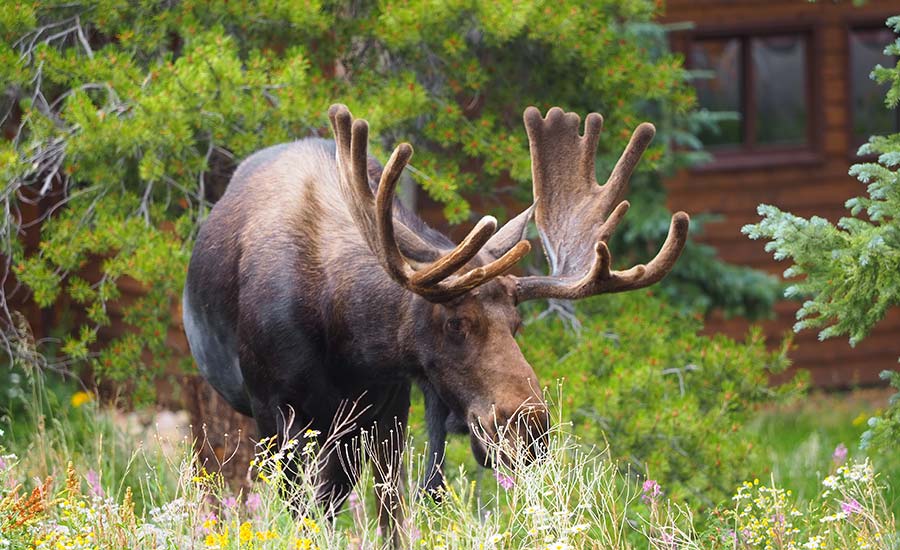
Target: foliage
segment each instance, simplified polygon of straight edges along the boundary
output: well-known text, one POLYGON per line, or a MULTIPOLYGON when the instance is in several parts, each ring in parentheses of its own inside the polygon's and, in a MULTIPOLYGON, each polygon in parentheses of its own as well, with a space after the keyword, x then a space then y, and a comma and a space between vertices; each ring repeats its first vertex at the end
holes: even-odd
POLYGON ((632 471, 648 475, 665 485, 673 497, 708 506, 720 501, 737 481, 753 473, 755 455, 761 443, 741 427, 756 404, 771 401, 805 385, 802 379, 780 387, 769 387, 769 376, 787 367, 784 351, 768 352, 758 329, 751 332, 743 344, 720 335, 710 337, 699 334, 703 324, 697 319, 677 312, 666 301, 646 293, 633 293, 630 297, 611 295, 582 302, 576 312, 583 322, 578 330, 570 330, 562 317, 546 315, 530 318, 522 343, 523 353, 543 379, 565 378, 565 407, 578 435, 592 442, 608 440, 613 457, 628 465, 632 471), (652 319, 667 319, 663 324, 652 319))
MULTIPOLYGON (((885 505, 883 483, 868 461, 835 462, 814 497, 801 501, 773 479, 769 485, 756 479, 738 484, 734 497, 722 506, 701 514, 670 494, 668 486, 649 479, 638 485, 611 462, 607 453, 578 445, 566 424, 556 421, 544 459, 527 465, 519 462, 476 484, 477 474, 462 468, 450 474, 450 484, 440 506, 415 489, 425 467, 425 453, 408 452, 399 482, 405 494, 400 538, 409 548, 510 550, 521 548, 551 550, 651 548, 655 550, 687 549, 846 548, 889 548, 896 544, 895 519, 885 505), (691 525, 705 521, 711 527, 698 534, 691 525)), ((66 548, 98 550, 102 548, 166 549, 195 548, 246 550, 290 549, 377 548, 384 538, 379 532, 372 499, 373 475, 368 467, 361 472, 361 483, 332 523, 314 503, 316 470, 311 459, 328 449, 313 443, 314 432, 278 447, 270 441, 259 442, 250 491, 235 494, 211 468, 200 467, 189 445, 182 445, 169 459, 149 446, 137 451, 128 467, 143 470, 139 476, 120 479, 104 469, 92 472, 103 446, 95 446, 93 454, 69 457, 59 448, 50 449, 46 462, 32 456, 43 451, 32 441, 11 441, 34 450, 15 454, 6 433, 0 429, 0 547, 18 549, 66 548), (286 465, 294 459, 299 483, 286 483, 286 465), (51 468, 36 479, 29 464, 44 462, 51 468)), ((60 415, 65 432, 93 431, 91 421, 60 415)), ((58 433, 42 434, 35 423, 30 431, 34 439, 47 438, 50 446, 59 444, 58 433)), ((92 409, 92 421, 111 424, 110 409, 92 409)))
MULTIPOLYGON (((479 1, 366 3, 325 1, 267 2, 73 2, 25 0, 0 6, 0 85, 3 89, 3 126, 13 138, 0 142, 0 203, 7 214, 0 226, 0 251, 40 307, 73 312, 61 332, 64 361, 87 364, 100 380, 127 381, 138 401, 151 397, 150 380, 170 362, 165 329, 176 313, 187 257, 196 228, 240 159, 262 147, 296 138, 328 134, 325 113, 330 102, 341 100, 369 120, 375 133, 372 146, 381 158, 399 140, 411 141, 418 150, 410 173, 453 223, 470 217, 467 195, 483 193, 489 209, 507 203, 508 196, 529 201, 530 175, 528 149, 520 118, 524 105, 559 105, 576 112, 605 112, 607 126, 600 143, 598 171, 608 173, 637 123, 649 117, 660 124, 660 138, 644 156, 641 171, 665 170, 697 159, 692 133, 694 96, 679 57, 666 51, 663 27, 652 23, 659 4, 648 0, 605 2, 479 1), (39 247, 27 249, 19 239, 26 208, 38 208, 43 222, 39 247), (148 293, 132 304, 120 288, 134 280, 148 293), (130 330, 121 336, 105 328, 120 316, 130 330)), ((0 302, 7 309, 14 296, 5 294, 0 302)))
MULTIPOLYGON (((874 136, 858 150, 860 155, 878 155, 877 162, 866 162, 853 165, 848 172, 867 185, 867 196, 852 198, 845 203, 852 216, 842 217, 836 225, 818 216, 806 219, 769 205, 760 205, 759 212, 764 218, 757 224, 745 226, 743 230, 751 239, 768 238, 767 248, 777 260, 790 259, 793 263, 785 272, 785 277, 803 278, 785 290, 785 296, 794 298, 809 297, 797 313, 795 329, 820 328, 819 339, 847 335, 852 346, 864 338, 875 324, 881 320, 890 306, 900 304, 900 171, 900 133, 886 136, 874 136)), ((900 63, 893 67, 876 66, 871 75, 878 83, 890 83, 885 102, 889 108, 896 108, 900 100, 900 63)), ((900 432, 900 405, 896 399, 882 421, 877 420, 879 437, 867 440, 883 442, 886 451, 898 442, 884 436, 900 432)), ((900 56, 900 37, 885 48, 885 55, 900 56)), ((900 34, 900 16, 889 18, 888 25, 900 34)))

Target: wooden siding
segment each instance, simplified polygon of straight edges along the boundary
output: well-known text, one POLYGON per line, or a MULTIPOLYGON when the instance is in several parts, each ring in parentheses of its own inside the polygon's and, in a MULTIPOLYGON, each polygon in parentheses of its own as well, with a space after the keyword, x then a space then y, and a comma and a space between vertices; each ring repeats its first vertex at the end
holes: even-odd
MULTIPOLYGON (((842 206, 847 199, 865 193, 864 185, 846 174, 851 163, 855 162, 850 124, 848 30, 854 26, 883 23, 888 16, 900 13, 900 3, 871 0, 861 7, 853 7, 850 2, 808 2, 785 0, 744 0, 740 1, 670 0, 667 5, 666 22, 692 21, 698 33, 736 28, 765 30, 788 26, 808 28, 814 35, 810 45, 813 82, 810 116, 819 123, 810 153, 792 163, 783 159, 767 164, 764 159, 755 159, 739 167, 708 167, 682 172, 667 182, 671 207, 694 213, 709 212, 723 215, 723 221, 709 224, 704 240, 717 248, 722 258, 730 262, 759 268, 780 276, 788 264, 774 261, 771 254, 764 251, 764 243, 751 241, 740 232, 742 225, 760 220, 756 210, 759 203, 768 203, 805 217, 816 215, 835 221, 848 213, 842 206)), ((895 309, 873 331, 867 339, 852 349, 844 338, 819 342, 815 331, 806 331, 795 336, 791 356, 795 367, 809 369, 816 385, 835 388, 878 383, 878 372, 896 368, 900 350, 900 312, 895 309)), ((798 303, 785 301, 776 305, 776 319, 762 324, 773 346, 791 329, 798 303)), ((739 319, 727 320, 715 317, 706 330, 724 332, 736 337, 744 333, 749 323, 739 319)), ((684 46, 684 38, 675 37, 672 44, 677 48, 684 46)))

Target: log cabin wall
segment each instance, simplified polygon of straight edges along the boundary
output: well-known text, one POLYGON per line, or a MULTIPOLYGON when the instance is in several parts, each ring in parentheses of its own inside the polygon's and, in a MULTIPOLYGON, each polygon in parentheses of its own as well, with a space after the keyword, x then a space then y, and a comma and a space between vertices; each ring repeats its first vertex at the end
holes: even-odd
MULTIPOLYGON (((715 159, 708 165, 680 173, 667 182, 671 209, 719 214, 722 220, 708 225, 704 241, 716 247, 724 260, 761 269, 780 276, 789 264, 774 261, 761 242, 750 240, 739 231, 744 224, 758 222, 757 205, 764 202, 805 217, 817 215, 834 222, 848 214, 843 202, 866 192, 864 185, 847 173, 850 165, 860 160, 855 151, 866 135, 897 131, 897 115, 883 107, 883 90, 865 80, 876 58, 892 35, 883 25, 888 16, 900 14, 900 3, 870 0, 859 8, 848 1, 750 0, 727 1, 669 0, 664 22, 693 22, 693 29, 673 35, 673 48, 684 53, 689 67, 710 69, 715 77, 697 83, 701 102, 722 109, 732 100, 744 117, 725 126, 723 134, 709 136, 715 159)), ((900 350, 900 312, 893 310, 856 349, 844 337, 819 342, 815 330, 797 334, 791 356, 795 367, 808 369, 816 386, 836 388, 877 383, 880 370, 896 369, 900 350)), ((776 306, 776 319, 762 324, 773 345, 791 330, 798 303, 783 301, 776 306)), ((746 332, 747 321, 714 318, 707 328, 739 337, 746 332)))

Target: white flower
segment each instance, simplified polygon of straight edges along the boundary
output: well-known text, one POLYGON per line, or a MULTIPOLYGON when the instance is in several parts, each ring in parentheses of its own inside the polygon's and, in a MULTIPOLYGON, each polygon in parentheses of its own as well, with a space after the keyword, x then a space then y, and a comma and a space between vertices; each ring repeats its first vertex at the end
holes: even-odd
POLYGON ((571 550, 573 546, 571 546, 565 542, 561 541, 557 541, 548 545, 545 550, 571 550))
POLYGON ((814 536, 807 541, 807 542, 803 544, 803 547, 807 549, 814 550, 818 549, 825 548, 824 538, 820 536, 814 536))

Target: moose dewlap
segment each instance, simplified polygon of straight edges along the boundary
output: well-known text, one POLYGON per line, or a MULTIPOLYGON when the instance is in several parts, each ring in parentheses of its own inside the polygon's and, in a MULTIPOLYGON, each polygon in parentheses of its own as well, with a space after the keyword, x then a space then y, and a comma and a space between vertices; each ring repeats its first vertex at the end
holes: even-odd
POLYGON ((486 466, 513 456, 490 456, 489 448, 526 449, 525 461, 538 456, 549 418, 537 378, 513 339, 521 324, 516 307, 521 301, 546 298, 569 299, 642 288, 661 280, 673 266, 685 243, 689 220, 685 213, 674 214, 666 242, 652 262, 622 271, 613 271, 607 241, 629 207, 623 196, 630 176, 655 132, 651 124, 640 124, 605 185, 596 183, 594 159, 603 119, 597 114, 587 115, 582 135, 579 116, 553 107, 544 118, 534 106, 523 113, 532 161, 534 204, 499 229, 493 216, 482 218, 459 245, 429 227, 393 197, 401 173, 413 154, 411 145, 399 144, 384 167, 367 154, 368 125, 339 104, 328 110, 335 140, 306 139, 265 149, 246 159, 237 169, 226 192, 202 226, 191 259, 184 295, 184 323, 191 349, 203 376, 235 409, 256 419, 260 437, 293 438, 309 427, 335 452, 320 453, 319 501, 334 511, 353 488, 359 455, 347 452, 363 430, 375 436, 367 455, 374 463, 381 522, 386 526, 396 519, 398 495, 387 478, 398 472, 413 381, 423 389, 433 459, 426 486, 433 491, 442 485, 441 467, 447 430, 469 432, 473 454, 486 466), (523 235, 533 216, 551 272, 545 276, 516 277, 508 272, 532 247, 523 235), (353 411, 352 422, 328 437, 339 412, 353 411))

